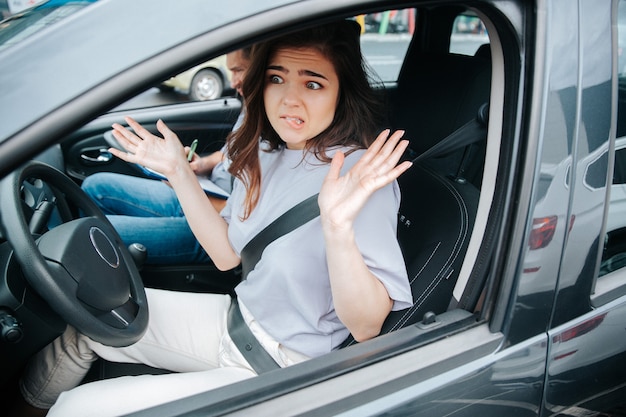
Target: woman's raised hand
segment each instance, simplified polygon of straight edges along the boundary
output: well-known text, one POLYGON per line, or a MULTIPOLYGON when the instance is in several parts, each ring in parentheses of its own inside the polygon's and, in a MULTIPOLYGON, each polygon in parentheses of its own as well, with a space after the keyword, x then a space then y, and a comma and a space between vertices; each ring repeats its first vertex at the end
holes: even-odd
POLYGON ((189 164, 186 158, 186 151, 175 133, 170 130, 162 120, 159 120, 156 125, 158 130, 163 136, 163 138, 154 135, 130 117, 124 118, 134 133, 118 123, 113 124, 113 134, 121 146, 128 152, 124 152, 114 148, 110 148, 110 152, 121 159, 127 162, 140 164, 158 172, 168 177, 180 167, 189 164))
POLYGON ((340 177, 340 171, 344 161, 344 154, 339 151, 334 155, 329 172, 322 186, 318 200, 323 224, 337 230, 351 228, 355 218, 370 196, 377 190, 389 184, 396 179, 413 164, 409 161, 397 164, 408 145, 408 140, 400 140, 405 131, 396 131, 389 137, 390 131, 386 130, 381 133, 356 164, 344 175, 340 177))

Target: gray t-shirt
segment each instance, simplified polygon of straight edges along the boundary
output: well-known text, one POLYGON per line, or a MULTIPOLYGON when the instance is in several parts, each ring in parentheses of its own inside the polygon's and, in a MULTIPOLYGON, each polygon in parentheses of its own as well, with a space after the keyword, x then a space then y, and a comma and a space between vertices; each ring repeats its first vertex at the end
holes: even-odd
MULTIPOLYGON (((290 233, 279 238, 267 247, 255 268, 236 289, 239 298, 265 330, 273 337, 287 347, 312 357, 330 352, 345 340, 349 332, 336 315, 331 292, 322 229, 319 217, 290 233)), ((228 235, 232 247, 239 254, 248 241, 280 215, 298 203, 319 191, 330 166, 310 154, 302 161, 302 151, 284 149, 270 153, 261 152, 262 183, 259 203, 248 219, 241 221, 245 191, 241 182, 236 181, 230 198, 221 214, 229 223, 228 235)), ((412 297, 403 259, 396 236, 397 218, 400 197, 399 186, 395 182, 373 194, 359 215, 354 225, 356 242, 369 268, 383 283, 394 302, 393 309, 398 310, 412 306, 412 297)), ((342 173, 354 165, 365 151, 359 150, 347 156, 342 173)))

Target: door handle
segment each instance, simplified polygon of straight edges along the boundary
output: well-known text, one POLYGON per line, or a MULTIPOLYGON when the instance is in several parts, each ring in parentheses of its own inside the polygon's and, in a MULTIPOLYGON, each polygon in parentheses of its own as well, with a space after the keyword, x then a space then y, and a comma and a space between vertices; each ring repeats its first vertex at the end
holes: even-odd
POLYGON ((101 148, 99 149, 94 149, 83 151, 80 155, 81 160, 90 164, 106 164, 111 162, 114 156, 105 148, 101 148))

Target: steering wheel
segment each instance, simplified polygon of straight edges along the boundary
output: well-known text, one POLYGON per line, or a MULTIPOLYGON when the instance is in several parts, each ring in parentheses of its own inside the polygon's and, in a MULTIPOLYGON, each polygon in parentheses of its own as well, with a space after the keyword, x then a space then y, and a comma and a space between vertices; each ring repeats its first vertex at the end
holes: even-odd
POLYGON ((34 289, 66 322, 94 340, 109 346, 128 346, 140 339, 147 329, 148 319, 148 305, 142 281, 136 266, 128 250, 107 218, 89 197, 68 177, 60 171, 41 162, 31 161, 5 177, 0 183, 0 226, 5 237, 9 242, 28 282, 34 289), (54 196, 41 202, 28 222, 24 210, 26 203, 22 197, 25 185, 32 179, 41 181, 52 189, 54 196), (62 223, 48 231, 46 227, 54 204, 61 214, 62 223), (33 235, 34 224, 43 225, 43 234, 39 237, 33 235), (79 208, 81 216, 71 214, 70 206, 79 208))

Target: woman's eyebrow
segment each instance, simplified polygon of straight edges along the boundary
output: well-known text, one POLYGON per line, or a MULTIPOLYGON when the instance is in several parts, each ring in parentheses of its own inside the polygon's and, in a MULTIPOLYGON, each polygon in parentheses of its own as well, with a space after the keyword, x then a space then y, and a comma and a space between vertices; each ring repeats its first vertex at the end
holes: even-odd
POLYGON ((323 75, 310 70, 300 70, 299 69, 298 74, 302 76, 303 75, 321 78, 325 80, 329 80, 323 75))
MULTIPOLYGON (((298 75, 303 76, 309 76, 321 78, 325 80, 329 80, 325 76, 314 71, 303 69, 305 70, 300 70, 298 71, 298 75)), ((275 70, 280 72, 287 73, 286 74, 290 72, 288 69, 282 66, 278 65, 268 65, 267 70, 275 70)))
POLYGON ((267 69, 265 70, 274 70, 285 73, 289 73, 289 70, 279 65, 268 65, 267 69))

